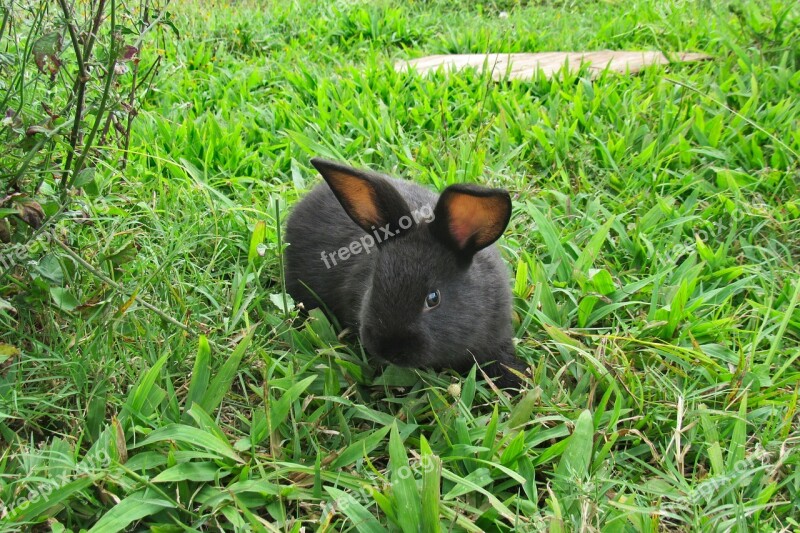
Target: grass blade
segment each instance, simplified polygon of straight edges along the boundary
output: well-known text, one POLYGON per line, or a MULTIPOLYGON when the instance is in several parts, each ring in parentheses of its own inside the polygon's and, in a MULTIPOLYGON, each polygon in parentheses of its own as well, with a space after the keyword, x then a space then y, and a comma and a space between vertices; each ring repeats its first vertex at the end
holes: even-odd
POLYGON ((89 533, 102 533, 122 531, 133 523, 146 517, 166 509, 174 508, 173 503, 166 500, 147 497, 147 491, 142 491, 132 494, 125 498, 116 505, 107 513, 101 517, 89 531, 89 533))
POLYGON ((378 521, 366 508, 348 493, 332 487, 325 487, 325 489, 331 496, 337 504, 338 509, 351 520, 356 530, 360 533, 385 533, 386 529, 378 521))
POLYGON ((255 328, 251 328, 236 347, 229 358, 227 359, 218 373, 212 380, 208 389, 208 394, 202 399, 201 404, 204 411, 208 413, 212 413, 218 408, 229 389, 235 377, 242 359, 253 338, 255 332, 255 328))
POLYGON ((185 409, 190 409, 195 402, 200 403, 207 391, 210 374, 210 363, 211 349, 206 335, 200 335, 198 343, 198 348, 192 372, 192 378, 190 382, 189 389, 184 403, 185 409))
POLYGON ((423 533, 440 533, 442 529, 439 521, 441 492, 440 493, 442 463, 440 458, 433 453, 427 440, 424 436, 421 436, 420 446, 422 471, 422 511, 421 520, 423 533))
POLYGON ((133 448, 139 448, 150 444, 167 441, 172 441, 179 442, 193 449, 199 447, 218 454, 220 459, 226 458, 231 459, 239 463, 244 463, 243 459, 237 454, 229 443, 208 432, 193 427, 180 424, 171 424, 155 430, 151 433, 142 441, 136 444, 133 448))
POLYGON ((390 434, 389 451, 392 493, 395 498, 398 524, 405 533, 415 533, 420 531, 422 510, 420 502, 420 498, 413 472, 410 468, 407 455, 396 425, 393 425, 390 434))

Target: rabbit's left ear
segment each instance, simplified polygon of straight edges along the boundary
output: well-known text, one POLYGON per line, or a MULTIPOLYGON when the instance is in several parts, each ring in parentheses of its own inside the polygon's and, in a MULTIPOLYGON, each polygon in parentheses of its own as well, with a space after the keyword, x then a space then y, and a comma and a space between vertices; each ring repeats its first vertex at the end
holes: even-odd
POLYGON ((444 190, 439 199, 434 212, 434 218, 429 227, 434 236, 462 256, 469 258, 477 252, 493 243, 502 235, 510 220, 512 205, 508 191, 497 189, 491 189, 472 185, 458 184, 451 186, 444 190))
POLYGON ((410 211, 407 204, 400 194, 386 178, 369 171, 356 169, 340 163, 319 158, 315 158, 310 161, 323 177, 350 218, 366 232, 371 234, 376 228, 388 226, 395 233, 398 229, 398 221, 403 217, 409 218, 410 211))

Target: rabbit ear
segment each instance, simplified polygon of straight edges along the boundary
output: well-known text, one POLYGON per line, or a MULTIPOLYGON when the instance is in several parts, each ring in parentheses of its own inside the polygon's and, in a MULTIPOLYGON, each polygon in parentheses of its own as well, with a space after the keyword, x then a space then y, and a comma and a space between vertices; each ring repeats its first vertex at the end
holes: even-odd
POLYGON ((436 237, 458 253, 470 258, 473 254, 495 242, 503 233, 510 219, 511 211, 511 200, 508 192, 500 189, 492 189, 471 185, 460 184, 451 186, 444 190, 439 199, 434 212, 434 219, 429 228, 436 237))
MULTIPOLYGON (((356 169, 336 162, 314 157, 311 162, 328 184, 338 200, 352 220, 368 233, 379 227, 389 225, 392 230, 396 230, 400 218, 408 216, 410 211, 405 201, 397 190, 384 178, 372 172, 356 169)), ((408 225, 403 229, 409 229, 408 225)))

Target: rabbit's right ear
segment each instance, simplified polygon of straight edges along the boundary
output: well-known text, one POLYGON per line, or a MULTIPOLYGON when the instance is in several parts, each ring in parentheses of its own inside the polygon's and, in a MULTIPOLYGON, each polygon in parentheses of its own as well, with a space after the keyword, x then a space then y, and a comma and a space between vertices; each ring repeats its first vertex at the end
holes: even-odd
POLYGON ((434 211, 435 217, 429 228, 435 237, 444 243, 464 259, 470 260, 475 253, 496 241, 502 234, 509 223, 512 207, 509 193, 501 189, 492 189, 473 185, 457 184, 446 188, 440 196, 434 211))
POLYGON ((399 192, 384 178, 371 172, 357 169, 336 162, 314 157, 311 162, 328 184, 350 218, 365 231, 370 233, 377 228, 389 226, 393 231, 397 231, 399 219, 409 214, 409 208, 399 192))

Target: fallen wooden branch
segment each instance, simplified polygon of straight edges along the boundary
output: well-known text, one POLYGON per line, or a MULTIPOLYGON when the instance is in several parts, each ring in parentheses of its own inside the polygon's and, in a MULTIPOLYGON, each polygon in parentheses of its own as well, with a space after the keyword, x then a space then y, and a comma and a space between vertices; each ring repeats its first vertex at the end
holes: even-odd
POLYGON ((621 73, 637 73, 647 66, 656 64, 663 65, 675 63, 692 62, 710 59, 708 55, 700 53, 677 53, 670 57, 656 51, 595 51, 593 52, 554 52, 499 54, 495 53, 478 54, 434 55, 395 63, 395 70, 402 72, 412 69, 422 74, 427 74, 442 69, 446 71, 457 71, 465 68, 490 69, 494 80, 513 79, 533 79, 540 73, 549 78, 565 67, 571 72, 577 72, 583 64, 588 64, 590 75, 594 78, 607 69, 621 73))

